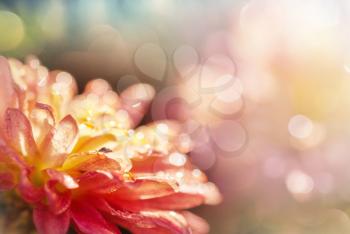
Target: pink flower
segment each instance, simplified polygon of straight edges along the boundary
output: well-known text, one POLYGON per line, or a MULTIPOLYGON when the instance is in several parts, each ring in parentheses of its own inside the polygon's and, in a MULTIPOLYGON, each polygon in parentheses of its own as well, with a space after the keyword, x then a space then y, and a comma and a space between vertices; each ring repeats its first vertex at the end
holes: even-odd
POLYGON ((32 207, 34 224, 39 233, 48 234, 66 233, 71 224, 78 233, 120 233, 118 226, 123 227, 134 233, 208 233, 208 227, 202 219, 189 212, 183 210, 203 204, 216 204, 222 199, 215 185, 207 181, 205 175, 191 164, 186 154, 191 148, 191 143, 186 135, 181 134, 181 127, 174 122, 168 121, 157 122, 135 128, 143 117, 155 93, 151 86, 144 84, 137 84, 130 87, 118 96, 104 80, 98 79, 88 83, 83 94, 76 96, 77 89, 74 79, 68 73, 60 71, 48 71, 35 57, 28 58, 27 63, 23 64, 17 60, 0 57, 0 161, 0 190, 15 190, 17 195, 32 207))

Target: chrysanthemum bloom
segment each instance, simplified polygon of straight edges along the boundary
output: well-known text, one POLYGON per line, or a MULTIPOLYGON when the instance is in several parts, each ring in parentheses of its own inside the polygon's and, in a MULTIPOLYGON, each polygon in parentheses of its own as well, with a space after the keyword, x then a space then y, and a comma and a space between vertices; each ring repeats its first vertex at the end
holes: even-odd
POLYGON ((202 204, 217 204, 221 198, 215 186, 206 179, 205 175, 191 164, 186 154, 191 149, 191 142, 176 123, 168 121, 157 122, 134 129, 142 118, 154 95, 154 90, 149 85, 137 84, 130 87, 118 96, 105 81, 99 79, 89 82, 83 94, 75 96, 77 88, 74 80, 68 73, 58 71, 50 72, 35 58, 29 58, 25 64, 13 59, 0 58, 0 161, 0 188, 12 197, 21 198, 32 210, 33 220, 38 233, 49 234, 67 233, 71 225, 79 233, 120 233, 119 226, 135 233, 208 233, 208 227, 202 219, 189 212, 183 210, 202 204))

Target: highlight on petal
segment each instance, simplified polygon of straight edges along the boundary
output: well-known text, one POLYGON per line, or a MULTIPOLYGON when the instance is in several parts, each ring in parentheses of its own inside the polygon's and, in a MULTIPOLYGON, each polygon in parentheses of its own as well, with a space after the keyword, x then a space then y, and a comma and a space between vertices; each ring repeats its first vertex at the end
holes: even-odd
POLYGON ((54 214, 49 211, 49 210, 42 207, 38 207, 33 209, 33 220, 37 230, 39 234, 66 234, 69 228, 70 220, 70 213, 71 212, 67 211, 59 215, 54 214))
POLYGON ((41 154, 42 158, 41 158, 44 168, 55 167, 60 166, 64 161, 68 153, 70 153, 73 147, 77 137, 78 133, 78 127, 76 122, 72 116, 68 115, 58 124, 56 128, 52 129, 45 138, 41 147, 41 154))
POLYGON ((17 152, 26 157, 33 157, 38 154, 36 144, 33 137, 32 130, 30 123, 26 116, 18 109, 9 108, 6 112, 5 121, 5 129, 4 131, 7 139, 10 144, 17 152))
POLYGON ((46 172, 50 179, 50 181, 54 181, 59 183, 68 189, 75 189, 79 187, 78 183, 72 177, 66 173, 51 169, 47 169, 46 172))
POLYGON ((106 81, 102 79, 97 79, 90 81, 86 84, 85 88, 85 92, 88 93, 93 93, 100 96, 104 95, 104 94, 112 89, 109 83, 106 81))
POLYGON ((184 184, 180 186, 180 192, 191 194, 197 194, 201 195, 205 198, 204 203, 210 205, 215 205, 219 204, 222 200, 223 199, 220 193, 217 188, 213 183, 209 182, 205 183, 197 184, 184 184))

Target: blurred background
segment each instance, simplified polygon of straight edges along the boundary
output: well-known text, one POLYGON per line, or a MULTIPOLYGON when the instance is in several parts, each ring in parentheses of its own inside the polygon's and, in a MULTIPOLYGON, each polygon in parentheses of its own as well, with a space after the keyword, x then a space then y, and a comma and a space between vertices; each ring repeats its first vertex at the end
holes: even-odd
POLYGON ((155 0, 141 1, 113 0, 83 1, 36 0, 20 1, 6 0, 0 2, 0 54, 23 59, 29 54, 37 55, 49 69, 61 69, 70 72, 77 80, 81 89, 88 80, 100 77, 108 80, 116 91, 120 91, 132 83, 145 82, 154 85, 157 90, 157 96, 145 121, 168 118, 176 119, 182 122, 195 143, 190 159, 208 174, 209 178, 218 185, 224 196, 224 201, 220 206, 199 208, 194 211, 209 221, 212 234, 350 234, 350 123, 350 2, 346 0, 225 0, 208 1, 155 0))

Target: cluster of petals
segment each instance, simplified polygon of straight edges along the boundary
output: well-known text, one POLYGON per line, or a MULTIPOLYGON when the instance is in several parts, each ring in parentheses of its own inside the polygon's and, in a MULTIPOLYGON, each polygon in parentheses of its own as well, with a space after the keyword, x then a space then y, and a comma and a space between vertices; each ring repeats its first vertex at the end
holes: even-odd
POLYGON ((217 204, 221 198, 215 185, 207 181, 206 175, 192 165, 187 154, 191 148, 191 142, 185 134, 181 133, 181 127, 175 121, 159 121, 137 127, 147 110, 155 93, 152 87, 146 84, 134 84, 119 94, 115 93, 107 82, 101 79, 90 81, 86 86, 82 94, 77 95, 77 86, 72 76, 64 71, 49 71, 36 57, 28 57, 25 63, 9 58, 0 57, 0 190, 12 192, 32 207, 35 226, 39 234, 66 234, 70 227, 81 233, 105 234, 110 233, 121 233, 120 226, 134 233, 208 233, 208 226, 202 219, 185 210, 203 204, 217 204))

